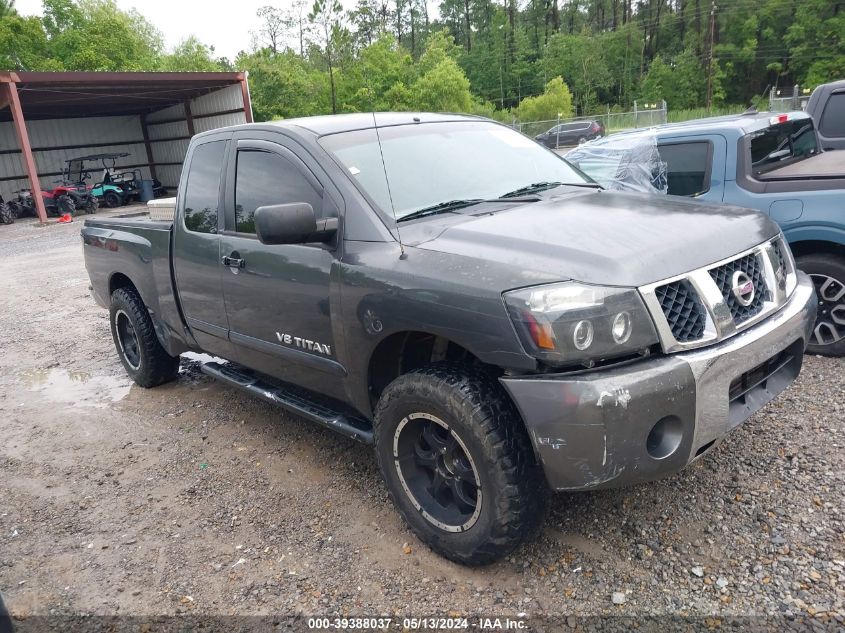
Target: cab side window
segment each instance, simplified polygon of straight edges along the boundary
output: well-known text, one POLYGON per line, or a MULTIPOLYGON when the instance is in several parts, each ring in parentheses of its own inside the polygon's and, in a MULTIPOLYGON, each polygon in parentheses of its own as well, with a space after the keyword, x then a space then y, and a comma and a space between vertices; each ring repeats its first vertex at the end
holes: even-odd
POLYGON ((304 176, 297 166, 280 154, 259 150, 239 150, 237 154, 235 193, 235 231, 239 233, 255 234, 255 210, 262 206, 304 202, 310 204, 319 219, 322 214, 322 198, 304 176))
POLYGON ((709 168, 711 159, 710 148, 710 143, 706 141, 694 141, 696 142, 664 144, 658 147, 660 157, 667 165, 667 175, 668 195, 691 196, 707 192, 710 187, 710 172, 709 168))
POLYGON ((193 153, 189 167, 189 172, 186 186, 184 220, 185 227, 191 231, 203 233, 218 233, 218 211, 220 179, 227 141, 222 140, 207 143, 197 146, 193 153))

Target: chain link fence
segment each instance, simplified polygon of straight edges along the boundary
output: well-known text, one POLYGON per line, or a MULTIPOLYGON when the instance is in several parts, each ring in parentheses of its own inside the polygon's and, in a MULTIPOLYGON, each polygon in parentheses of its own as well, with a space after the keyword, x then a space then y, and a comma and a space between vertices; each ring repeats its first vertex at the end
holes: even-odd
POLYGON ((769 93, 769 103, 768 110, 772 112, 784 112, 804 110, 810 97, 811 89, 802 89, 797 84, 790 88, 772 88, 769 93))
POLYGON ((510 126, 526 135, 535 138, 542 135, 542 141, 552 147, 567 147, 576 145, 583 140, 589 140, 596 137, 624 130, 655 126, 667 123, 667 109, 665 100, 653 103, 638 104, 635 100, 633 110, 628 112, 611 112, 610 109, 605 113, 573 118, 561 118, 539 121, 519 121, 514 119, 510 126), (598 130, 594 124, 598 124, 598 130))

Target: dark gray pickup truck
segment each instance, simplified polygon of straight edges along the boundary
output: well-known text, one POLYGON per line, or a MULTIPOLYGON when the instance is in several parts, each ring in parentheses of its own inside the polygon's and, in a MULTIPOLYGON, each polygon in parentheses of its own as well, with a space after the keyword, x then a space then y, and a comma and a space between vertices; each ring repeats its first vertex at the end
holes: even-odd
POLYGON ((675 473, 699 457, 796 379, 815 316, 814 285, 797 269, 777 224, 755 211, 682 199, 604 191, 560 157, 507 127, 480 118, 427 114, 379 114, 333 116, 221 129, 195 136, 187 154, 172 222, 122 219, 87 219, 83 234, 85 259, 97 303, 110 309, 112 336, 125 370, 139 384, 149 388, 176 378, 180 353, 195 349, 227 360, 205 363, 203 370, 217 379, 372 446, 394 504, 415 532, 436 551, 463 564, 483 564, 506 554, 539 524, 548 490, 585 490, 644 481, 675 473))

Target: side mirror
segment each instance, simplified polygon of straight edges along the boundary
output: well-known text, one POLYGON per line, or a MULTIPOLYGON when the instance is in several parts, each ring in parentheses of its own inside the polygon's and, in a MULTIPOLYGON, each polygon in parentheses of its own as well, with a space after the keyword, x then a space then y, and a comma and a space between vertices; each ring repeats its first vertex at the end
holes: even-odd
POLYGON ((262 206, 256 209, 254 219, 258 239, 264 244, 298 244, 327 241, 337 233, 338 218, 326 218, 318 221, 311 205, 307 203, 290 203, 286 204, 262 206))

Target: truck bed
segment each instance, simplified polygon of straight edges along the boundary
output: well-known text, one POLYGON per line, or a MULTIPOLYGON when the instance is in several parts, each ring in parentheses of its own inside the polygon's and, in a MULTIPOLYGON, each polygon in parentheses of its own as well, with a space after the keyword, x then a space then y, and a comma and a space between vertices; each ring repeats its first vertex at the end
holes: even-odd
POLYGON ((813 179, 845 179, 845 150, 840 151, 829 151, 777 168, 759 176, 759 180, 769 181, 774 180, 813 179))
POLYGON ((172 280, 170 262, 171 234, 172 222, 151 220, 147 217, 126 217, 98 218, 87 218, 82 233, 86 265, 92 284, 93 297, 101 306, 108 306, 112 290, 122 284, 124 279, 132 282, 149 310, 159 336, 168 351, 178 353, 186 349, 184 331, 172 280))

